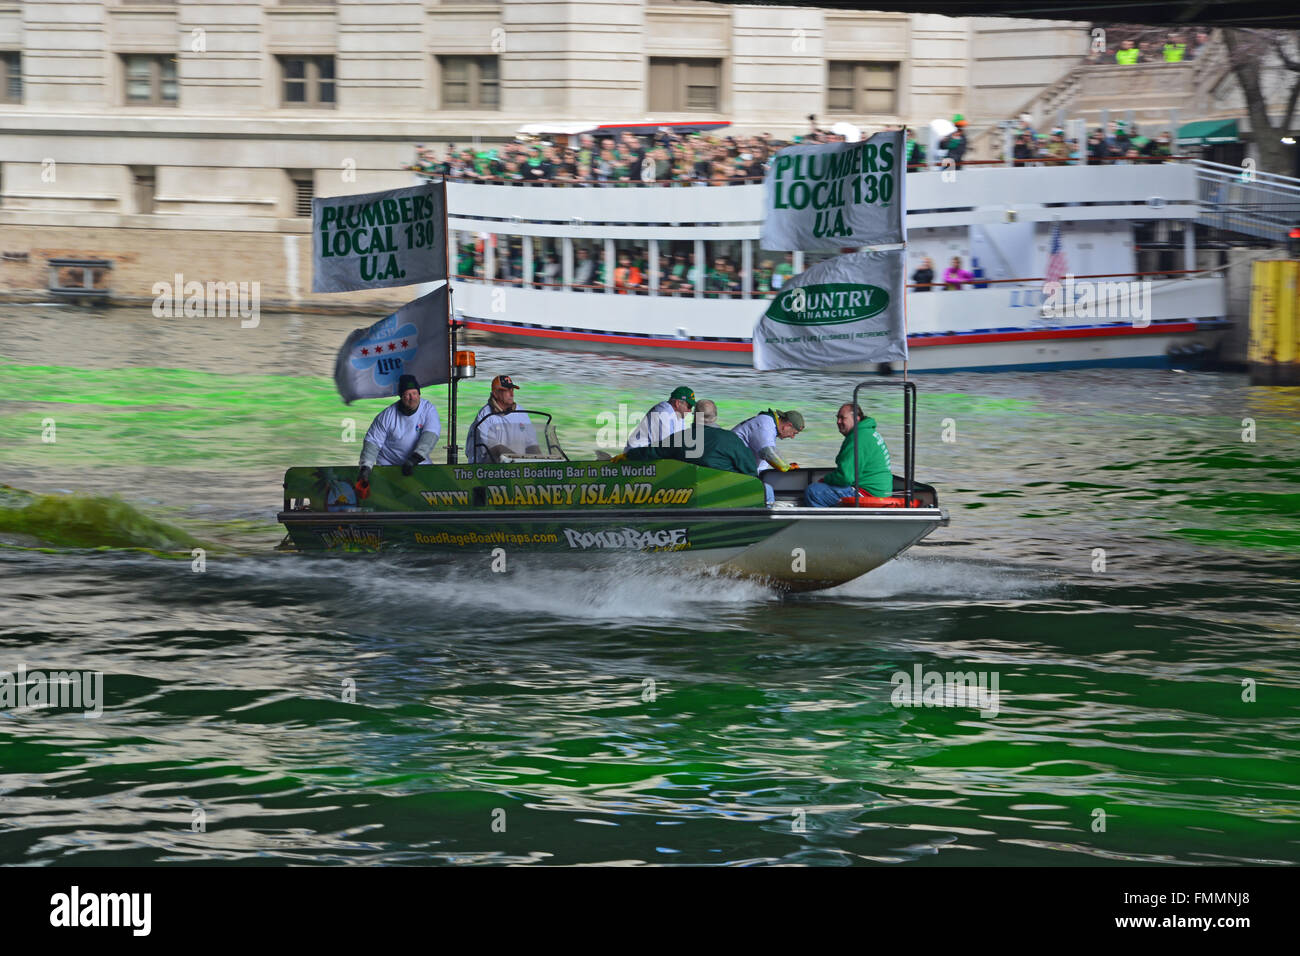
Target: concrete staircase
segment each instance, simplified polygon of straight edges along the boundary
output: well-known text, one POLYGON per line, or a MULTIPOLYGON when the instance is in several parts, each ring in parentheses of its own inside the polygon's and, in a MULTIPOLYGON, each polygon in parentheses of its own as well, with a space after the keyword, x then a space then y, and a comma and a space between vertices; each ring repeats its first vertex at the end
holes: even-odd
MULTIPOLYGON (((1152 62, 1124 66, 1112 62, 1092 63, 1082 59, 1062 77, 1014 110, 1006 119, 1015 123, 1025 112, 1031 116, 1034 128, 1040 132, 1060 125, 1063 117, 1067 122, 1082 119, 1088 131, 1102 125, 1103 118, 1109 121, 1127 119, 1136 123, 1142 135, 1153 136, 1167 130, 1176 136, 1178 124, 1207 117, 1213 86, 1221 80, 1228 69, 1226 49, 1217 35, 1193 59, 1178 63, 1152 62)), ((1003 149, 1002 133, 996 124, 972 136, 974 158, 996 158, 1003 149)))

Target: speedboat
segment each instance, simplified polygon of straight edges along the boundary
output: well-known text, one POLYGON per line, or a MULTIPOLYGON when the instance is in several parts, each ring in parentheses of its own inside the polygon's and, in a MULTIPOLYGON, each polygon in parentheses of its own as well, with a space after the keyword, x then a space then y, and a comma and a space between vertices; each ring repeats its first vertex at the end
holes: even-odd
POLYGON ((879 567, 949 521, 933 487, 913 481, 915 387, 905 382, 905 475, 894 477, 895 494, 889 498, 845 498, 837 508, 803 507, 803 490, 832 469, 821 467, 765 472, 758 478, 675 460, 635 461, 569 460, 560 448, 548 414, 529 410, 530 419, 543 420, 546 450, 527 455, 504 454, 497 462, 416 466, 408 476, 398 466, 374 467, 368 485, 357 489, 358 467, 341 465, 292 467, 284 475, 284 510, 278 515, 294 550, 338 552, 423 552, 464 560, 485 560, 497 555, 540 558, 549 565, 601 566, 635 555, 683 569, 754 579, 784 591, 812 591, 837 586, 879 567), (776 503, 767 506, 762 482, 772 486, 776 503))

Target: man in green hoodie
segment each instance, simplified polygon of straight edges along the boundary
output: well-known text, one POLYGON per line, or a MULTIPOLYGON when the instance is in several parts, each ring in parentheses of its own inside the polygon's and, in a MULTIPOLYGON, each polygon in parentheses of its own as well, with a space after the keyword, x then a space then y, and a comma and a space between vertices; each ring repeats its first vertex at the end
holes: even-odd
POLYGON ((875 420, 865 416, 859 406, 849 403, 840 407, 837 417, 837 429, 845 436, 836 458, 836 469, 824 476, 822 480, 809 485, 804 493, 805 505, 811 507, 839 507, 841 497, 854 497, 854 432, 856 427, 858 451, 858 484, 867 494, 877 497, 888 497, 892 494, 893 484, 889 453, 886 443, 876 430, 875 420))

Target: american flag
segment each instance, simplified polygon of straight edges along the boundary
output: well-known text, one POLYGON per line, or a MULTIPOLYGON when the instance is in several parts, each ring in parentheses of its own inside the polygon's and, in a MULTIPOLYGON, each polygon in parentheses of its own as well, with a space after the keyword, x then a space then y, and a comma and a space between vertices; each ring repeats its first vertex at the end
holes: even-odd
POLYGON ((1053 228, 1046 271, 1045 283, 1059 283, 1067 273, 1067 263, 1061 236, 1061 227, 1059 221, 1054 223, 1053 228))

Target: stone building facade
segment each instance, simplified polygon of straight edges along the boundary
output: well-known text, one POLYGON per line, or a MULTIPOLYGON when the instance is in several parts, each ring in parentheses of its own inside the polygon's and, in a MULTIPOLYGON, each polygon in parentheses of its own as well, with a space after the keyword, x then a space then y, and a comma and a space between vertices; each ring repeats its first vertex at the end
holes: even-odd
MULTIPOLYGON (((148 230, 155 238, 179 229, 209 263, 226 246, 222 233, 246 233, 245 249, 281 256, 284 237, 303 234, 310 197, 362 192, 406 184, 414 144, 505 141, 527 122, 731 121, 733 131, 789 136, 806 130, 810 113, 824 126, 842 120, 867 128, 903 123, 915 126, 962 111, 974 124, 995 119, 1070 69, 1087 51, 1086 24, 658 0, 226 0, 43 0, 0 2, 0 219, 6 252, 54 248, 111 255, 114 229, 148 230)), ((16 288, 33 279, 9 262, 0 263, 0 287, 16 288)))

